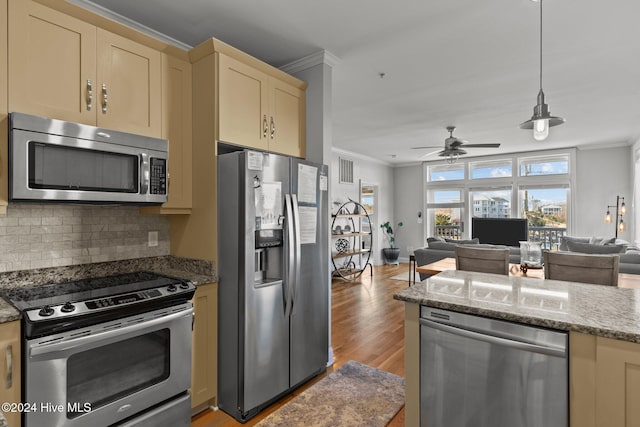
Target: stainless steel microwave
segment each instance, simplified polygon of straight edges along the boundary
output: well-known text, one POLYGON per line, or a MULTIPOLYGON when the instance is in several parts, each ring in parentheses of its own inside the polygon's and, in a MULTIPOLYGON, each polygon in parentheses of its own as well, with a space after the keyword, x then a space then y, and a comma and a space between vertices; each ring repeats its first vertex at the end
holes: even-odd
POLYGON ((167 176, 168 144, 166 140, 105 129, 82 124, 68 122, 14 112, 10 114, 9 143, 9 176, 10 200, 15 201, 138 204, 160 204, 167 201, 167 176))

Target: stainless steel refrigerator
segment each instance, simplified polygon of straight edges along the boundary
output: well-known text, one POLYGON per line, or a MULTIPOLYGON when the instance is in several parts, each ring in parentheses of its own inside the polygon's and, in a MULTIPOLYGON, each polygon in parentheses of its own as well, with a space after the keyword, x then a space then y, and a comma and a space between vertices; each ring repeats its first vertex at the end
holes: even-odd
POLYGON ((246 421, 276 399, 326 369, 328 355, 328 308, 329 274, 328 270, 327 167, 295 158, 253 151, 241 151, 218 155, 218 264, 219 282, 218 309, 218 406, 241 422, 246 421))

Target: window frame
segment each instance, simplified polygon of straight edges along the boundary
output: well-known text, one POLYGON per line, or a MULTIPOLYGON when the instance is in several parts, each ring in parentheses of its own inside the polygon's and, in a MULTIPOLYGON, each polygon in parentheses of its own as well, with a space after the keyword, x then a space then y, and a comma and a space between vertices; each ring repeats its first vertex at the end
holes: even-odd
MULTIPOLYGON (((576 157, 576 148, 554 150, 532 151, 486 156, 465 157, 458 159, 457 163, 463 165, 465 179, 460 180, 431 181, 429 168, 434 166, 447 165, 446 160, 440 160, 423 162, 423 207, 425 213, 430 209, 440 207, 461 207, 464 211, 464 222, 470 225, 473 212, 471 192, 476 191, 503 190, 511 187, 511 217, 519 217, 521 209, 519 197, 520 188, 525 187, 535 188, 546 187, 568 187, 567 206, 567 234, 571 234, 575 221, 573 205, 575 207, 576 157), (568 170, 566 174, 520 176, 520 163, 530 159, 566 156, 568 160, 568 170), (471 179, 471 163, 511 161, 512 177, 496 177, 471 179), (463 198, 462 206, 458 204, 436 204, 429 200, 429 190, 461 189, 463 198)), ((426 244, 426 238, 433 233, 429 221, 425 221, 423 230, 424 244, 426 244)), ((471 238, 471 226, 464 226, 464 238, 471 238)))

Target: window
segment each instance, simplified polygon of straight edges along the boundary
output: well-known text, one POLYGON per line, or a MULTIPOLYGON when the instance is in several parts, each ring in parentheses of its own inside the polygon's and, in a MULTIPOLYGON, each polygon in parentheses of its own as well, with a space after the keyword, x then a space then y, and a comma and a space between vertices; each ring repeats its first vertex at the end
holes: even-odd
POLYGON ((575 160, 575 149, 565 149, 478 158, 462 158, 452 165, 441 161, 424 163, 425 208, 426 216, 425 238, 432 236, 468 238, 472 235, 471 227, 464 227, 473 217, 486 218, 528 218, 531 241, 541 241, 544 248, 555 248, 559 243, 560 237, 567 233, 571 223, 571 190, 575 178, 572 164, 575 160))
POLYGON ((428 228, 433 230, 432 236, 454 239, 458 239, 462 238, 464 211, 463 189, 442 188, 444 189, 434 190, 428 192, 427 217, 428 228))
POLYGON ((511 159, 501 159, 496 161, 482 161, 470 163, 470 173, 471 179, 501 178, 511 177, 513 175, 512 170, 512 163, 511 159))
POLYGON ((435 182, 461 180, 465 179, 465 165, 462 163, 438 165, 430 166, 429 169, 429 182, 435 182))
POLYGON ((542 242, 543 248, 548 249, 557 248, 561 237, 567 234, 567 211, 569 196, 569 189, 565 187, 548 187, 538 188, 522 187, 519 192, 520 217, 528 219, 529 233, 529 240, 542 242))
POLYGON ((431 191, 428 199, 430 203, 440 204, 447 203, 458 203, 462 202, 462 191, 458 189, 452 190, 437 190, 431 191))
POLYGON ((559 156, 554 156, 534 158, 523 158, 520 162, 520 176, 534 176, 557 175, 565 175, 569 173, 569 155, 561 155, 559 156))
POLYGON ((488 218, 511 218, 511 187, 503 190, 481 190, 471 191, 470 194, 473 217, 488 218))

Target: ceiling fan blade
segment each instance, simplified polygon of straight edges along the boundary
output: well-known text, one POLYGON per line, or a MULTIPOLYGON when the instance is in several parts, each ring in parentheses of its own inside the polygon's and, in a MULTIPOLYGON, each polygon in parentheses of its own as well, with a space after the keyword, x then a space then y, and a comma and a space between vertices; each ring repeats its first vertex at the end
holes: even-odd
POLYGON ((442 148, 442 146, 440 145, 438 146, 423 146, 415 147, 411 147, 411 149, 421 149, 438 148, 442 148))
POLYGON ((444 152, 444 150, 438 149, 439 150, 432 151, 428 153, 421 155, 419 159, 421 160, 438 153, 444 152))
POLYGON ((464 144, 463 146, 466 148, 472 147, 473 148, 496 148, 500 147, 501 144, 499 143, 488 143, 484 144, 464 144))

